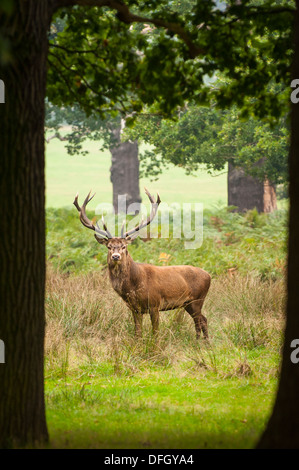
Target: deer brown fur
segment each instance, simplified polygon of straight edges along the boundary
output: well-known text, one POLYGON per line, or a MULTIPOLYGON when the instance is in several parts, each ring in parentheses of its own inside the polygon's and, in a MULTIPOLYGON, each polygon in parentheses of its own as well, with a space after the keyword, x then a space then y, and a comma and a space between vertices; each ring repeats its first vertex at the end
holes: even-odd
POLYGON ((82 208, 78 205, 77 196, 74 203, 80 213, 80 220, 86 227, 95 230, 95 237, 100 244, 104 244, 108 249, 108 258, 107 256, 109 275, 112 286, 126 303, 132 312, 134 319, 136 336, 141 336, 143 315, 149 312, 151 319, 153 332, 157 333, 159 325, 159 312, 183 307, 190 315, 194 321, 197 339, 199 338, 202 330, 204 338, 208 339, 207 319, 201 312, 204 301, 210 286, 211 278, 209 274, 201 268, 183 265, 179 266, 157 266, 134 262, 128 251, 127 246, 141 229, 150 223, 156 213, 160 200, 159 195, 156 202, 146 190, 152 204, 152 212, 147 221, 140 224, 129 232, 123 233, 121 237, 112 237, 103 220, 104 231, 94 226, 90 220, 86 217, 85 208, 90 199, 90 193, 85 200, 82 208))

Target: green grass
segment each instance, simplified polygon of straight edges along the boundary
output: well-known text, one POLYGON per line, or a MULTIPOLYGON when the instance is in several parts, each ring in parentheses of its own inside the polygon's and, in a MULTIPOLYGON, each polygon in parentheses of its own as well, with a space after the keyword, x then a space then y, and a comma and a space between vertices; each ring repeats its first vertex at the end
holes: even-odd
MULTIPOLYGON (((135 261, 146 262, 159 265, 164 264, 189 264, 201 267, 209 272, 213 276, 227 273, 229 269, 235 269, 240 273, 246 275, 249 271, 252 275, 267 279, 283 278, 285 268, 287 211, 283 210, 270 214, 258 214, 254 210, 242 215, 236 213, 232 213, 224 207, 220 207, 216 210, 204 212, 203 242, 201 246, 195 249, 185 249, 185 240, 176 238, 153 238, 150 242, 146 243, 138 239, 128 248, 135 261), (168 257, 168 261, 164 260, 165 253, 168 257)), ((100 269, 106 265, 107 249, 95 241, 92 233, 81 225, 78 218, 78 212, 74 209, 47 209, 47 254, 53 265, 64 272, 72 273, 87 272, 100 269)), ((89 217, 94 217, 94 213, 90 210, 89 217)))
MULTIPOLYGON (((112 186, 110 178, 111 155, 109 151, 99 152, 99 143, 92 141, 87 142, 84 148, 88 149, 90 153, 86 156, 78 155, 73 156, 67 155, 64 142, 54 139, 47 144, 46 153, 46 207, 71 207, 75 195, 78 191, 83 198, 91 189, 96 192, 96 197, 90 204, 90 208, 94 209, 101 202, 112 203, 112 186)), ((147 199, 144 194, 144 186, 148 187, 151 192, 159 191, 163 202, 170 204, 176 202, 180 203, 201 202, 206 207, 211 207, 219 202, 225 204, 227 200, 227 175, 211 176, 204 169, 198 173, 197 177, 187 176, 182 168, 174 167, 164 171, 158 181, 151 182, 148 178, 141 178, 140 183, 140 190, 143 201, 147 199)))
POLYGON ((262 432, 271 412, 279 370, 283 325, 284 286, 282 281, 262 281, 253 277, 221 277, 214 279, 203 310, 209 322, 210 342, 196 341, 193 320, 183 309, 162 313, 158 340, 152 338, 149 316, 145 315, 143 339, 135 341, 132 314, 112 288, 105 272, 74 275, 58 274, 50 265, 48 271, 46 306, 47 315, 45 380, 47 418, 51 448, 187 448, 253 448, 262 432))
POLYGON ((111 371, 107 371, 102 363, 99 367, 95 364, 63 378, 53 377, 46 381, 47 395, 47 419, 51 437, 52 447, 67 447, 121 449, 136 448, 174 449, 211 448, 248 448, 253 447, 265 425, 270 412, 276 383, 274 379, 268 379, 264 382, 259 378, 236 377, 221 379, 212 373, 206 375, 190 370, 182 378, 170 370, 140 372, 130 376, 117 376, 111 371))

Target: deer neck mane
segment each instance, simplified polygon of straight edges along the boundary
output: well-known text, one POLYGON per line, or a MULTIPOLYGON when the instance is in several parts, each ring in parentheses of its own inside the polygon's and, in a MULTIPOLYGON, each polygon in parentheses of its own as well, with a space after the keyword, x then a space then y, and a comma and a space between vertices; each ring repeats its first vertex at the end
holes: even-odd
POLYGON ((124 295, 132 289, 132 278, 138 269, 137 265, 132 258, 128 252, 125 262, 114 263, 112 262, 108 263, 109 275, 112 285, 112 286, 120 295, 124 294, 124 295))

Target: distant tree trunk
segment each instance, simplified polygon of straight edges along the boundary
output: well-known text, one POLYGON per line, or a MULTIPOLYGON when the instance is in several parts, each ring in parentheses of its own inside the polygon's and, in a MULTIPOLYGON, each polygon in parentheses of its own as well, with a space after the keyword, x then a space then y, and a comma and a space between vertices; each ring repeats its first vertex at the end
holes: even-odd
MULTIPOLYGON (((289 188, 290 204, 287 284, 287 307, 286 324, 281 371, 278 390, 272 414, 265 431, 258 445, 259 448, 299 448, 299 409, 298 402, 299 380, 299 364, 291 361, 290 354, 294 350, 290 348, 292 339, 299 339, 299 302, 298 289, 299 255, 298 243, 299 237, 299 222, 298 218, 299 198, 299 187, 298 183, 299 177, 299 104, 292 104, 291 117, 291 141, 289 163, 289 173, 290 183, 289 188)), ((297 6, 295 24, 295 51, 292 78, 299 78, 299 0, 297 0, 297 6)))
POLYGON ((41 0, 16 1, 16 7, 12 16, 4 19, 5 34, 12 39, 12 48, 13 62, 1 69, 0 75, 5 84, 5 104, 1 105, 0 121, 1 143, 1 173, 0 196, 1 206, 0 255, 1 259, 0 282, 0 337, 5 343, 5 364, 0 364, 0 447, 46 441, 48 437, 45 416, 44 391, 44 337, 45 327, 44 304, 45 270, 45 242, 44 125, 44 104, 46 81, 46 65, 48 45, 47 34, 49 24, 48 2, 41 0))
POLYGON ((228 205, 232 205, 238 207, 237 211, 240 212, 256 208, 258 212, 272 212, 277 209, 276 195, 275 186, 270 183, 267 179, 263 182, 258 179, 251 176, 247 175, 243 169, 239 167, 234 167, 230 162, 228 165, 228 205))
POLYGON ((116 128, 113 132, 115 138, 119 145, 110 148, 112 156, 111 175, 111 180, 113 187, 113 206, 116 213, 122 212, 126 212, 131 203, 136 203, 138 208, 141 201, 139 186, 139 170, 138 147, 137 142, 121 142, 121 128, 116 128), (119 196, 123 196, 127 196, 124 204, 124 199, 119 201, 119 196))

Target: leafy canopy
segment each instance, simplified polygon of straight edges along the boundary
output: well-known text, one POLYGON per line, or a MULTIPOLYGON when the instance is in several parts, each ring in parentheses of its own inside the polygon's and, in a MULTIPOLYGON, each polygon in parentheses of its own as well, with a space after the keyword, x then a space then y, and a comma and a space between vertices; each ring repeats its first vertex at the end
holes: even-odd
POLYGON ((144 105, 152 107, 163 116, 170 115, 187 101, 208 105, 212 101, 223 108, 235 104, 243 109, 244 115, 250 113, 260 117, 270 114, 277 117, 286 109, 286 97, 269 90, 269 84, 277 82, 287 86, 290 82, 290 64, 292 56, 292 27, 294 11, 294 1, 288 0, 241 1, 228 0, 217 5, 213 0, 181 1, 146 1, 130 0, 125 3, 117 2, 102 2, 112 6, 98 7, 75 6, 59 10, 55 18, 65 25, 60 31, 52 29, 50 39, 48 86, 49 101, 59 106, 77 103, 90 115, 94 110, 102 116, 121 112, 127 116, 127 125, 132 124, 135 115, 141 112, 144 105), (208 86, 206 77, 213 77, 217 72, 230 79, 218 88, 208 86))
POLYGON ((275 126, 252 117, 245 120, 240 118, 240 112, 235 106, 228 110, 219 110, 214 106, 209 108, 193 105, 186 108, 179 116, 177 120, 163 119, 157 116, 145 119, 140 116, 134 128, 126 131, 126 136, 152 145, 140 155, 142 172, 155 178, 169 163, 179 166, 184 167, 187 173, 191 173, 199 169, 200 165, 205 165, 211 172, 223 170, 228 162, 243 168, 248 174, 263 179, 267 176, 272 183, 285 183, 288 179, 287 163, 289 140, 289 135, 286 117, 282 117, 277 121, 275 126))

